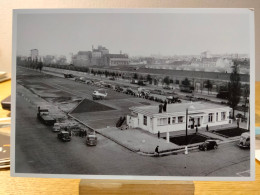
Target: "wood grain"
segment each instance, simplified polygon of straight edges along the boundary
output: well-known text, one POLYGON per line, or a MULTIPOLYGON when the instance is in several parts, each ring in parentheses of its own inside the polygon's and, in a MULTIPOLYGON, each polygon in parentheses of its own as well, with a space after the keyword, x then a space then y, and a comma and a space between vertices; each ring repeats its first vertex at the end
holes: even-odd
MULTIPOLYGON (((69 194, 73 195, 79 194, 79 187, 80 179, 57 179, 35 178, 18 178, 10 177, 10 171, 0 171, 0 194, 26 194, 30 195, 39 194, 69 194)), ((240 182, 223 182, 219 181, 215 182, 203 181, 194 181, 195 187, 195 195, 217 195, 221 194, 234 195, 260 195, 260 163, 256 161, 256 181, 240 182)), ((148 194, 153 194, 152 188, 147 186, 151 181, 143 181, 142 187, 144 191, 142 192, 148 194)), ((174 191, 167 191, 170 189, 172 190, 171 186, 164 185, 165 189, 158 194, 174 194, 174 191)), ((127 194, 131 194, 131 189, 124 191, 126 195, 127 194)), ((102 185, 100 185, 100 189, 102 190, 102 185)))

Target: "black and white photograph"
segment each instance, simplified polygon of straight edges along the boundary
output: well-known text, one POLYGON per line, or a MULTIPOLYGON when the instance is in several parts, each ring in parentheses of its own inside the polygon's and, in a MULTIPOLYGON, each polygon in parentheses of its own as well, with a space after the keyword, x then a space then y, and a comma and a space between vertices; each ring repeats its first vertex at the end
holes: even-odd
POLYGON ((14 10, 13 19, 13 44, 12 101, 11 163, 11 176, 113 179, 198 180, 252 180, 254 176, 254 119, 254 81, 254 11, 249 9, 71 9, 35 10, 14 10))

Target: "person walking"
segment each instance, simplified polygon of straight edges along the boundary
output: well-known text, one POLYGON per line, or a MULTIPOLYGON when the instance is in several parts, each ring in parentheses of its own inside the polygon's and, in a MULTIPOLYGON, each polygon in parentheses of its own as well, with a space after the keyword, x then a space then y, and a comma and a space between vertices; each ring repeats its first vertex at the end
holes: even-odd
POLYGON ((158 145, 155 149, 155 153, 156 153, 158 157, 159 155, 159 147, 158 145))
POLYGON ((196 126, 196 135, 198 132, 198 126, 196 126))
POLYGON ((210 130, 209 129, 208 124, 206 127, 206 131, 210 130))
POLYGON ((158 131, 158 140, 160 137, 160 131, 158 131))

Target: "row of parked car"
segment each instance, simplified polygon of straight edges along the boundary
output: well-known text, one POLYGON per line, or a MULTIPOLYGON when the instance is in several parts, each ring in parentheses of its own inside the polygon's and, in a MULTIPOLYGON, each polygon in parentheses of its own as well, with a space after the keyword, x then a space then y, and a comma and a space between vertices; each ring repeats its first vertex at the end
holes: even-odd
MULTIPOLYGON (((100 87, 108 88, 113 90, 119 92, 134 96, 143 98, 162 103, 166 101, 165 100, 169 103, 181 103, 181 101, 178 97, 174 97, 172 91, 168 91, 168 92, 159 89, 149 90, 143 87, 140 87, 136 90, 135 90, 128 86, 120 85, 115 85, 107 83, 103 81, 98 81, 96 82, 92 80, 89 80, 85 77, 76 77, 74 75, 70 74, 64 74, 65 79, 66 78, 73 78, 75 77, 75 81, 93 85, 100 87), (157 95, 162 95, 167 97, 165 99, 156 96, 157 95)), ((107 95, 106 91, 105 93, 98 92, 102 90, 100 89, 93 92, 93 100, 95 100, 104 99, 107 95)), ((163 88, 168 89, 172 89, 166 86, 163 88)))

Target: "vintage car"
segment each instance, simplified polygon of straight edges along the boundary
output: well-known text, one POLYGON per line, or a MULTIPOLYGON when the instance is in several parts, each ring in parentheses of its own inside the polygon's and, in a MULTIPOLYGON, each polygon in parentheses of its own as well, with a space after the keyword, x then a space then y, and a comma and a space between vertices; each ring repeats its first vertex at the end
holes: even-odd
POLYGON ((74 78, 74 75, 72 74, 65 74, 64 72, 64 77, 67 78, 74 78))
POLYGON ((97 89, 99 90, 95 90, 92 95, 94 101, 95 100, 101 100, 106 98, 107 97, 107 93, 106 90, 102 89, 97 89))
POLYGON ((68 142, 71 141, 71 136, 70 138, 69 132, 65 131, 62 131, 58 133, 57 138, 64 142, 68 142))
POLYGON ((215 140, 206 140, 203 144, 199 145, 199 149, 203 151, 206 151, 212 149, 217 149, 218 147, 217 141, 215 140))
POLYGON ((250 133, 246 132, 244 133, 242 133, 240 137, 240 139, 238 145, 240 148, 250 148, 250 133))
POLYGON ((74 81, 79 82, 86 83, 87 79, 84 77, 78 77, 74 79, 76 80, 74 81))
POLYGON ((95 134, 88 134, 86 140, 86 144, 89 146, 96 146, 97 144, 97 138, 95 134))

